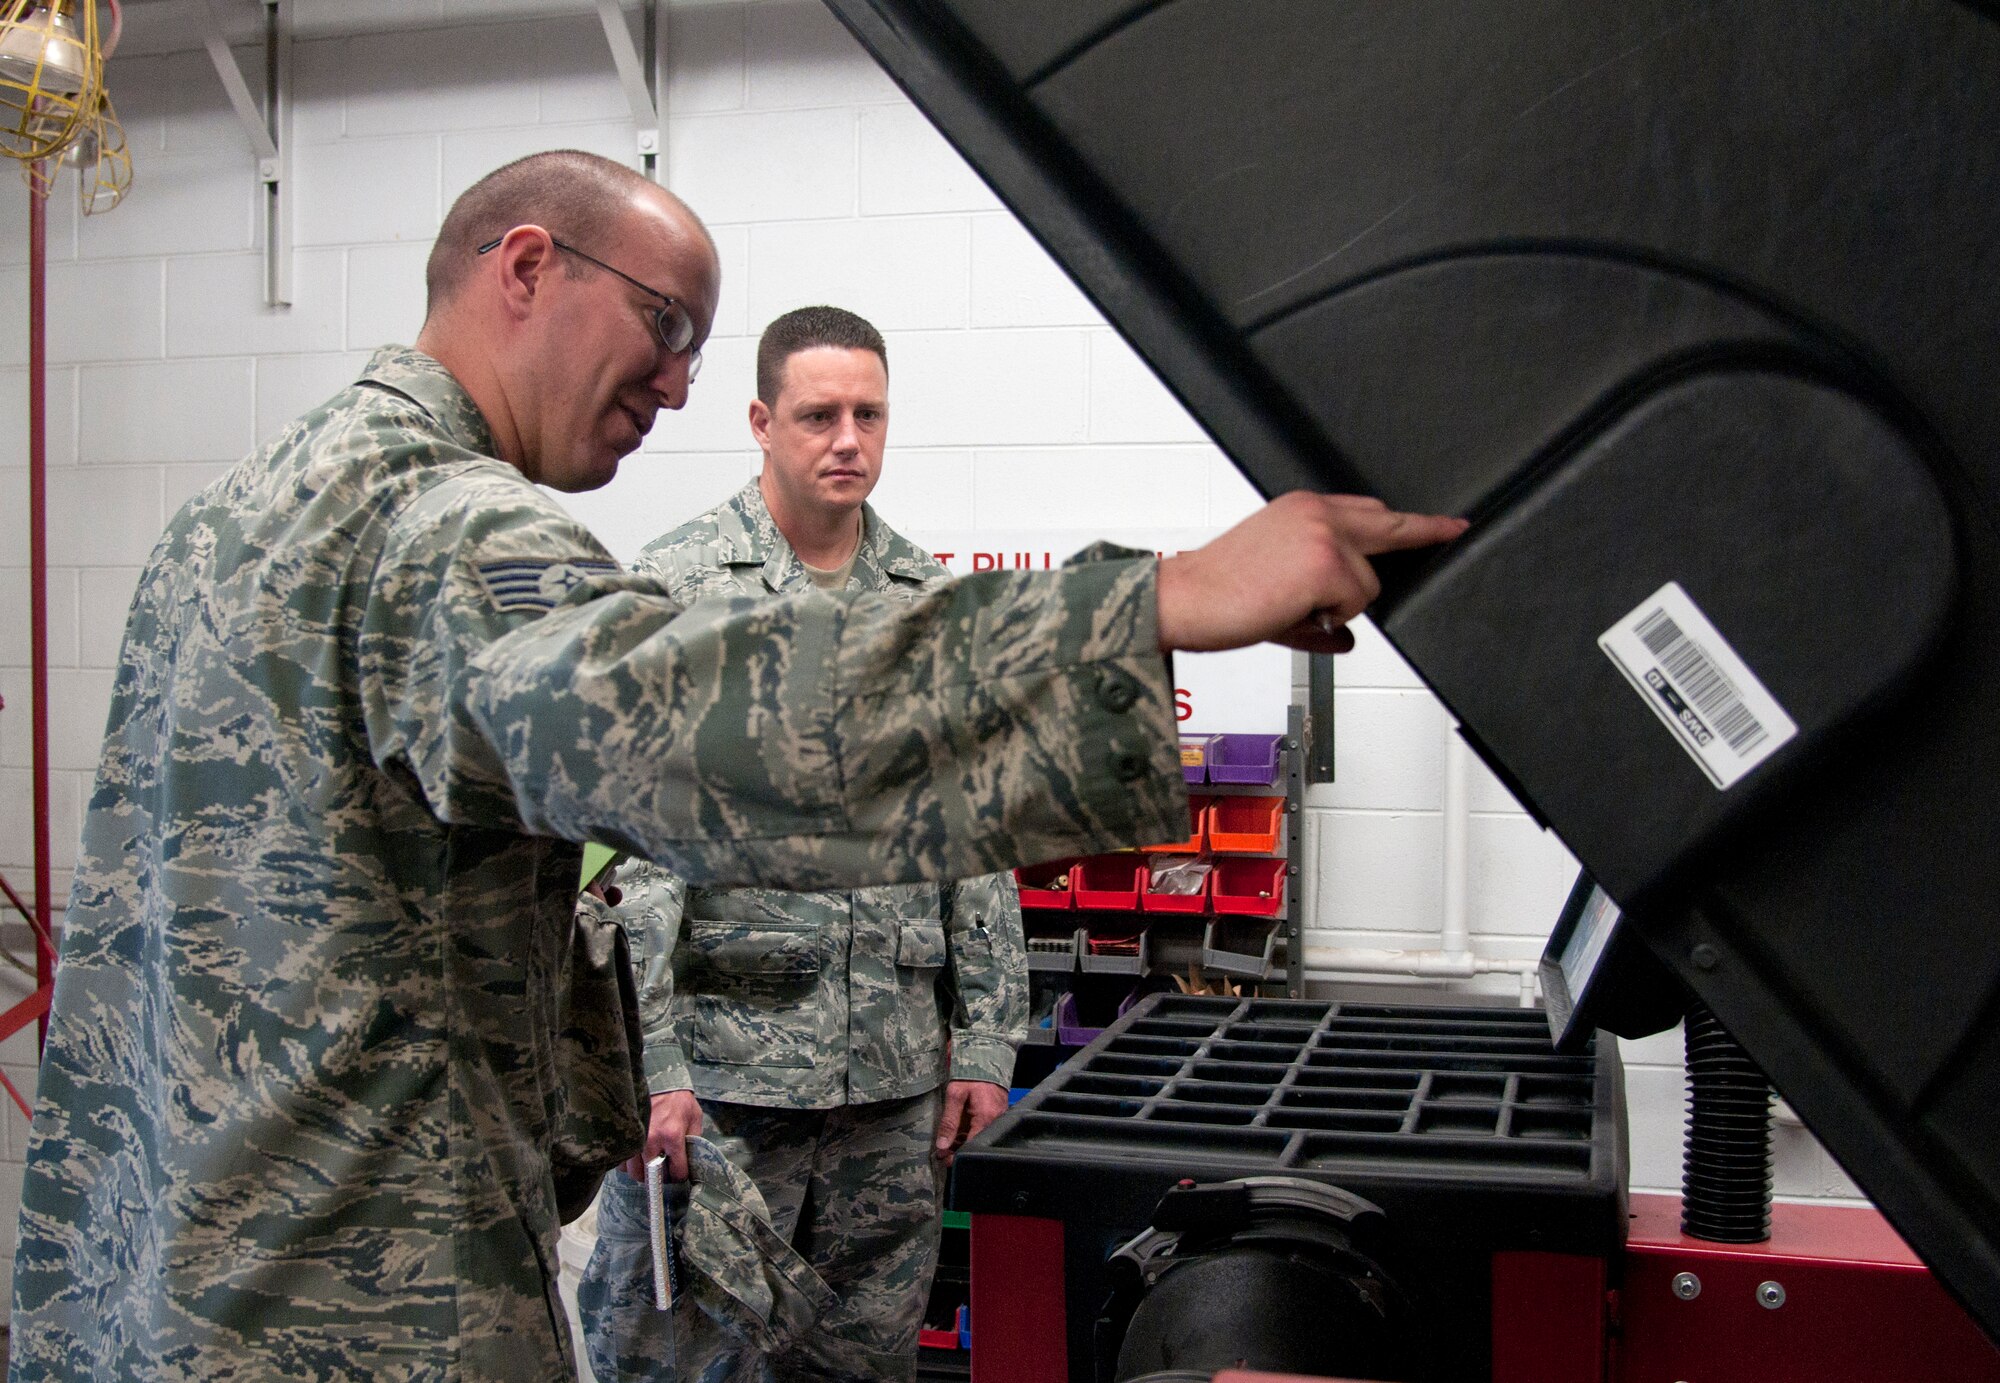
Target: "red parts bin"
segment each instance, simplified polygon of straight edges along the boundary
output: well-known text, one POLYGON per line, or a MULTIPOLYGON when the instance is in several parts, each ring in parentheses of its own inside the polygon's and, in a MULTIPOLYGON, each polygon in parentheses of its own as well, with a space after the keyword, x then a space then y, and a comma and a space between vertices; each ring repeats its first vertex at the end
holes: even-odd
POLYGON ((1207 810, 1212 800, 1204 796, 1194 795, 1189 798, 1191 833, 1189 837, 1181 841, 1147 846, 1147 850, 1158 853, 1199 853, 1204 847, 1207 810))
POLYGON ((1141 897, 1141 909, 1147 912, 1204 913, 1208 907, 1209 879, 1204 875, 1201 888, 1193 894, 1175 894, 1155 892, 1151 885, 1151 874, 1148 868, 1145 887, 1141 897))
POLYGON ((1085 858, 1070 872, 1077 908, 1137 912, 1146 874, 1144 861, 1131 853, 1085 858))
POLYGON ((1218 861, 1210 878, 1214 910, 1218 913, 1274 917, 1283 909, 1287 862, 1281 859, 1231 859, 1218 861))
POLYGON ((1206 757, 1208 781, 1217 783, 1260 784, 1276 783, 1278 776, 1280 734, 1226 734, 1212 737, 1206 757))
POLYGON ((1069 909, 1075 906, 1074 887, 1074 869, 1077 861, 1069 858, 1016 869, 1015 874, 1020 893, 1020 904, 1023 909, 1069 909), (1065 874, 1071 877, 1060 887, 1054 887, 1054 881, 1065 874))
POLYGON ((937 1267, 920 1326, 917 1342, 922 1349, 953 1351, 963 1349, 970 1291, 968 1267, 948 1262, 937 1267))
POLYGON ((1210 802, 1206 825, 1209 847, 1217 852, 1266 854, 1276 849, 1282 827, 1285 805, 1284 797, 1217 797, 1210 802))

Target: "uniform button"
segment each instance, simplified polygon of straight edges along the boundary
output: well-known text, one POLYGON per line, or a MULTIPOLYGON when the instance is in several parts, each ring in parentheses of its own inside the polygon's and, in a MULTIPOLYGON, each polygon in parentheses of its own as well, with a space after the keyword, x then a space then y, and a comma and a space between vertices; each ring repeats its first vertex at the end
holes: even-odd
POLYGON ((1147 774, 1150 765, 1144 755, 1128 752, 1115 755, 1112 762, 1115 775, 1120 782, 1130 783, 1147 774))
POLYGON ((1130 679, 1116 674, 1106 674, 1099 682, 1098 697, 1101 707, 1113 713, 1122 714, 1130 710, 1138 700, 1138 689, 1130 679))

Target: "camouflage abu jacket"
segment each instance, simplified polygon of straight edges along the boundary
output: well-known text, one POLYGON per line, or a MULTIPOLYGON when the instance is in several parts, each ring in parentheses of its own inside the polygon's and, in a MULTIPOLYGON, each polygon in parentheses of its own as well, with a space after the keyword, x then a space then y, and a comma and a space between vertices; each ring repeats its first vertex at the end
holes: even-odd
POLYGON ((651 579, 625 574, 555 503, 500 461, 472 401, 434 360, 395 347, 375 356, 365 376, 192 499, 172 521, 138 583, 71 896, 22 1194, 10 1346, 14 1379, 561 1380, 573 1376, 562 1311, 554 1294, 556 1220, 547 1147, 565 1098, 553 1066, 583 838, 644 854, 699 882, 833 887, 989 872, 1014 859, 1126 845, 1166 835, 1185 812, 1148 561, 951 584, 914 599, 716 601, 683 615, 651 579))
MULTIPOLYGON (((839 892, 690 888, 656 866, 637 862, 620 870, 621 908, 639 974, 648 1082, 655 1091, 689 1088, 702 1098, 765 1106, 816 1108, 901 1098, 931 1090, 944 1079, 947 1035, 951 1077, 1008 1085, 1027 1016, 1025 953, 1017 890, 1010 871, 949 884, 898 885, 839 892)), ((672 598, 684 607, 706 597, 806 591, 812 584, 753 481, 729 501, 646 546, 633 570, 660 578, 672 598)), ((847 589, 908 599, 949 576, 941 565, 893 531, 865 504, 862 536, 847 589)))

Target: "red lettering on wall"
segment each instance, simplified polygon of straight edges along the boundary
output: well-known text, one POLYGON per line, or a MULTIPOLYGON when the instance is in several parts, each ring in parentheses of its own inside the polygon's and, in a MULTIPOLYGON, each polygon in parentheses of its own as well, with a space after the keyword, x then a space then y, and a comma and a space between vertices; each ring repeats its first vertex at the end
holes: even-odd
POLYGON ((972 554, 974 572, 980 572, 998 569, 999 561, 998 555, 980 552, 976 552, 972 554))
POLYGON ((1193 712, 1191 691, 1183 688, 1176 688, 1174 692, 1176 719, 1177 723, 1186 721, 1192 717, 1193 712))

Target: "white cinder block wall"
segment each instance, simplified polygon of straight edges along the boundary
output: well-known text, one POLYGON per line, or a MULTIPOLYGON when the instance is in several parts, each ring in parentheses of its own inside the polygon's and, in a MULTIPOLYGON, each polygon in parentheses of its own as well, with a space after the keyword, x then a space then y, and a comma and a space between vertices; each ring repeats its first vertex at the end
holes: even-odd
MULTIPOLYGON (((431 28, 300 42, 296 54, 296 304, 285 312, 263 308, 253 159, 204 54, 190 50, 116 59, 110 81, 138 169, 132 196, 109 215, 79 219, 67 178, 50 208, 49 500, 52 807, 57 902, 65 896, 132 585, 159 529, 181 502, 292 416, 351 379, 374 346, 412 339, 422 319, 422 264, 444 208, 474 178, 518 154, 570 145, 630 160, 635 133, 595 14, 507 20, 497 0, 423 0, 431 28)), ((756 332, 776 313, 815 300, 853 307, 886 331, 894 368, 892 450, 877 503, 899 527, 936 531, 1225 526, 1255 507, 1256 495, 996 200, 820 6, 811 0, 726 0, 671 9, 668 180, 715 229, 726 283, 703 374, 687 410, 663 418, 612 487, 565 501, 620 555, 729 494, 756 469, 744 422, 756 332)), ((1307 862, 1316 942, 1422 946, 1438 927, 1444 715, 1416 678, 1372 631, 1339 671, 1337 783, 1313 790, 1307 862)), ((0 441, 0 870, 25 894, 31 880, 26 435, 26 207, 18 178, 0 178, 0 441)), ((1479 769, 1472 827, 1472 933, 1482 954, 1536 955, 1570 881, 1568 856, 1479 769)), ((1659 1038, 1628 1051, 1635 1185, 1676 1187, 1681 1092, 1677 1042, 1659 1038)), ((1778 1184, 1794 1196, 1853 1196, 1854 1189, 1807 1135, 1781 1132, 1778 1184)), ((9 1274, 25 1123, 8 1102, 0 1112, 0 1274, 9 1274)), ((32 1033, 0 1050, 15 1084, 33 1091, 32 1033)), ((23 990, 16 974, 0 970, 0 1004, 23 990)), ((238 51, 257 86, 258 54, 238 51)))

